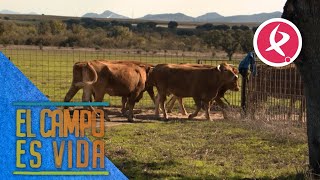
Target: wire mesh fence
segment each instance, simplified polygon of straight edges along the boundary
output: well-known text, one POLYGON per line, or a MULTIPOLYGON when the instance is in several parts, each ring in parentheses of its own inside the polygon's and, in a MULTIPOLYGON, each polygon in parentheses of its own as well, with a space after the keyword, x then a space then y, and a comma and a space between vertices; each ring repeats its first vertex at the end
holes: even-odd
MULTIPOLYGON (((15 48, 4 48, 1 50, 51 101, 62 101, 68 90, 72 81, 72 72, 74 63, 79 61, 102 60, 132 60, 151 64, 168 63, 179 63, 206 64, 215 66, 223 62, 230 63, 237 67, 244 55, 239 54, 233 58, 233 61, 228 61, 225 56, 220 56, 213 58, 211 53, 172 51, 153 51, 131 50, 107 49, 102 50, 88 49, 70 49, 48 48, 40 49, 36 47, 30 48, 15 48)), ((246 91, 247 97, 246 101, 248 109, 248 114, 253 118, 261 118, 267 121, 273 121, 286 120, 286 122, 305 123, 305 101, 301 79, 299 73, 293 65, 283 68, 273 68, 259 63, 257 71, 259 76, 249 78, 249 82, 246 91)), ((233 107, 240 113, 241 99, 241 92, 227 91, 225 97, 229 104, 233 107)), ((154 108, 153 103, 149 96, 145 94, 143 98, 136 106, 138 108, 154 108)), ((104 100, 110 102, 110 106, 121 106, 121 97, 111 97, 106 94, 104 100)), ((185 98, 184 103, 187 108, 194 108, 194 103, 191 98, 185 98)), ((73 101, 81 101, 82 90, 73 99, 73 101)))
MULTIPOLYGON (((72 72, 74 63, 79 61, 102 60, 132 60, 151 64, 168 63, 188 63, 195 64, 199 63, 204 64, 217 65, 222 62, 226 62, 225 58, 212 58, 210 53, 169 51, 152 51, 130 50, 108 49, 104 50, 84 49, 68 49, 48 48, 40 49, 36 47, 32 48, 18 48, 5 48, 1 50, 48 98, 52 101, 62 101, 70 86, 72 81, 72 72)), ((232 105, 240 107, 240 94, 237 92, 227 92, 226 97, 232 105)), ((143 98, 136 106, 139 108, 153 108, 154 106, 152 101, 146 93, 143 98)), ((121 97, 111 97, 106 94, 104 100, 110 102, 110 106, 121 106, 121 97)), ((190 98, 185 98, 184 101, 186 107, 190 108, 194 107, 194 101, 190 98)), ((81 101, 82 91, 79 91, 72 101, 81 101)), ((240 55, 232 63, 237 65, 240 61, 240 55)))
POLYGON ((248 84, 247 93, 247 101, 248 112, 252 119, 259 118, 266 121, 287 121, 285 122, 301 125, 305 124, 306 117, 305 116, 305 111, 306 105, 303 90, 303 84, 300 75, 298 71, 294 65, 290 65, 282 68, 275 68, 265 65, 259 64, 257 68, 258 76, 251 76, 248 84))

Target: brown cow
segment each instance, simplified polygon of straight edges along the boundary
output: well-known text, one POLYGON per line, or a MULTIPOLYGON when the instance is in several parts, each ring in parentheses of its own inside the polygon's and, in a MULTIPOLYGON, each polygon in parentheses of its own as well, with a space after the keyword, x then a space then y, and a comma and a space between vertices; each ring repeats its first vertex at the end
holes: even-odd
MULTIPOLYGON (((211 104, 215 101, 220 108, 222 109, 223 115, 226 119, 227 117, 227 112, 224 110, 228 107, 227 106, 221 99, 222 98, 224 98, 225 93, 229 90, 234 91, 238 91, 240 90, 238 78, 235 78, 235 79, 228 83, 227 83, 220 88, 217 95, 210 104, 211 104)), ((182 98, 180 98, 176 96, 172 96, 168 103, 169 105, 168 109, 166 110, 170 113, 172 110, 175 102, 177 99, 179 104, 180 110, 180 112, 182 115, 186 115, 187 113, 184 106, 182 102, 182 98)), ((239 73, 237 69, 233 68, 233 71, 238 75, 239 73)))
POLYGON ((95 60, 96 61, 84 62, 79 62, 74 65, 73 70, 73 80, 70 88, 64 100, 65 102, 69 102, 76 93, 83 87, 83 94, 82 101, 90 101, 91 95, 94 94, 95 101, 100 102, 102 101, 105 94, 107 93, 111 96, 119 96, 124 97, 128 102, 129 112, 128 117, 128 121, 133 121, 133 108, 136 102, 142 98, 143 92, 145 89, 146 79, 147 81, 148 68, 141 67, 133 63, 118 63, 105 61, 101 61, 95 60))
MULTIPOLYGON (((151 70, 154 66, 154 65, 149 64, 137 61, 124 61, 126 60, 119 61, 115 60, 117 61, 110 60, 106 61, 107 60, 103 60, 101 61, 113 64, 134 64, 141 67, 145 68, 148 73, 149 74, 151 70)), ((147 80, 145 84, 145 90, 143 91, 147 91, 150 97, 155 104, 155 96, 153 88, 154 86, 150 79, 147 75, 147 80)), ((128 103, 128 97, 124 96, 122 98, 122 107, 121 111, 124 116, 126 112, 128 110, 128 106, 127 101, 128 103)), ((94 92, 93 94, 93 98, 95 96, 94 92)))
MULTIPOLYGON (((288 116, 290 119, 293 111, 294 104, 299 98, 303 96, 303 84, 300 77, 299 73, 293 65, 281 68, 274 68, 269 66, 263 65, 259 65, 257 68, 258 76, 251 77, 248 85, 249 89, 248 100, 249 105, 248 105, 251 116, 254 120, 255 114, 257 108, 254 103, 258 105, 267 101, 268 96, 276 98, 290 98, 290 109, 288 113, 288 116)), ((303 99, 300 108, 299 121, 302 121, 304 110, 305 112, 305 103, 303 99)))
POLYGON ((167 119, 167 114, 164 103, 166 99, 167 94, 172 94, 179 97, 193 97, 197 107, 196 111, 193 114, 189 115, 189 119, 195 118, 202 107, 205 109, 206 117, 208 119, 210 119, 209 112, 209 101, 216 97, 219 88, 221 88, 224 84, 229 82, 238 77, 233 71, 231 66, 224 63, 216 67, 208 68, 206 67, 202 68, 182 65, 176 64, 160 64, 155 67, 150 75, 154 82, 159 94, 158 100, 160 101, 156 104, 156 110, 155 114, 159 116, 159 104, 160 102, 161 108, 163 111, 164 119, 167 119))

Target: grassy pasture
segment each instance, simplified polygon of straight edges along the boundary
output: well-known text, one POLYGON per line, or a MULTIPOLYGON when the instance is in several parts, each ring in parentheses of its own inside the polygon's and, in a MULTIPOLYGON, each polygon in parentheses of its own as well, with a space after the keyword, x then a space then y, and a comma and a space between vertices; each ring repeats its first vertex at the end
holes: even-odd
MULTIPOLYGON (((173 51, 163 52, 138 52, 138 50, 130 50, 126 49, 122 50, 106 50, 84 49, 71 49, 66 48, 62 49, 51 47, 45 47, 42 51, 37 47, 30 48, 20 47, 15 47, 11 48, 5 48, 2 50, 12 61, 44 94, 48 96, 51 101, 62 101, 71 84, 72 78, 72 67, 75 62, 80 61, 85 61, 97 59, 120 60, 132 60, 150 63, 150 64, 169 63, 197 63, 200 59, 202 64, 207 64, 216 66, 222 62, 228 62, 238 67, 240 60, 244 55, 238 54, 235 55, 235 60, 231 61, 227 61, 225 54, 219 52, 216 58, 212 59, 207 53, 173 51)), ((289 97, 278 99, 280 98, 269 97, 267 102, 262 106, 259 107, 264 116, 258 115, 263 118, 272 116, 272 119, 280 119, 285 120, 290 109, 290 95, 289 97)), ((240 112, 241 96, 240 92, 234 92, 228 91, 225 96, 228 101, 234 107, 238 107, 232 111, 240 112)), ((147 93, 145 93, 143 98, 136 106, 136 108, 152 108, 154 107, 153 103, 147 93)), ((121 97, 110 97, 109 95, 105 95, 105 101, 109 101, 112 106, 121 106, 121 97)), ((194 109, 194 101, 190 98, 185 98, 184 101, 185 106, 189 109, 194 109)), ((296 114, 300 112, 301 100, 294 103, 293 112, 296 114)), ((81 101, 82 92, 80 91, 72 101, 81 101)), ((298 120, 298 116, 293 116, 294 120, 298 120)), ((249 106, 252 102, 248 102, 249 106)))
MULTIPOLYGON (((298 179, 304 178, 304 171, 307 159, 307 147, 304 128, 293 128, 286 131, 286 126, 274 126, 274 130, 259 128, 265 124, 260 122, 222 121, 209 122, 205 121, 191 121, 179 120, 167 122, 151 121, 147 120, 128 125, 124 125, 108 128, 105 138, 107 156, 131 179, 242 179, 246 178, 253 179, 298 179)), ((80 60, 106 59, 119 60, 136 60, 153 64, 164 63, 196 63, 198 59, 196 56, 192 57, 171 55, 139 54, 120 52, 116 51, 112 52, 90 50, 70 50, 48 49, 43 50, 33 49, 5 49, 1 51, 9 57, 16 66, 45 94, 53 101, 61 101, 70 86, 72 78, 72 67, 74 63, 80 60)), ((225 97, 234 105, 240 105, 240 92, 230 93, 225 97)), ((146 94, 137 107, 153 107, 150 99, 146 94)), ((112 105, 120 105, 120 98, 106 95, 105 100, 111 102, 112 105)), ((267 103, 271 101, 279 103, 284 106, 288 105, 288 100, 269 98, 267 103)), ((224 60, 216 60, 212 61, 204 61, 204 63, 215 65, 220 63, 224 60)), ((191 108, 194 104, 189 98, 186 105, 191 108)), ((82 93, 78 93, 75 101, 80 100, 82 93)), ((229 63, 239 65, 237 60, 229 63)))
POLYGON ((244 123, 240 121, 218 121, 214 122, 200 121, 191 121, 179 120, 177 121, 171 121, 167 123, 151 121, 119 126, 108 128, 104 139, 106 143, 106 154, 125 175, 132 179, 302 179, 306 176, 305 172, 307 157, 307 146, 304 133, 302 129, 290 129, 287 133, 283 127, 279 126, 272 130, 260 129, 261 124, 254 122, 244 123))

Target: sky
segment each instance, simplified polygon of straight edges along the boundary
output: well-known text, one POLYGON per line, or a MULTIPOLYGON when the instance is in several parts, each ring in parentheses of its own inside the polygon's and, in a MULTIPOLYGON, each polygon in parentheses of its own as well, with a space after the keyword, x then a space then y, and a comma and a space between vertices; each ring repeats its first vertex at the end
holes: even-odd
POLYGON ((138 18, 148 14, 173 13, 180 12, 193 17, 199 16, 209 12, 217 12, 222 15, 226 16, 248 14, 252 14, 266 12, 282 11, 284 5, 287 0, 208 0, 0 0, 0 10, 9 10, 21 13, 27 13, 34 12, 39 14, 71 16, 81 16, 86 13, 89 12, 101 13, 106 10, 109 10, 113 12, 133 18, 138 18))

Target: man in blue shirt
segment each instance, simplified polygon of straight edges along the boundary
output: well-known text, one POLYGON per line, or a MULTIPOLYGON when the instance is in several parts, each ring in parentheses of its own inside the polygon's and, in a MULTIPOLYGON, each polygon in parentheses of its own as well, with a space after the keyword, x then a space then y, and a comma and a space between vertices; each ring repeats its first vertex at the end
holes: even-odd
POLYGON ((256 73, 256 68, 255 57, 254 52, 249 52, 245 58, 240 62, 239 67, 239 69, 238 67, 240 73, 243 77, 247 77, 249 67, 250 65, 250 70, 253 76, 254 75, 255 77, 256 73))
POLYGON ((245 116, 246 114, 246 86, 248 78, 248 73, 249 67, 250 65, 250 70, 252 75, 255 76, 257 75, 256 65, 254 52, 249 52, 245 58, 240 62, 239 67, 239 72, 242 76, 242 80, 241 97, 241 106, 243 110, 244 114, 245 116))

